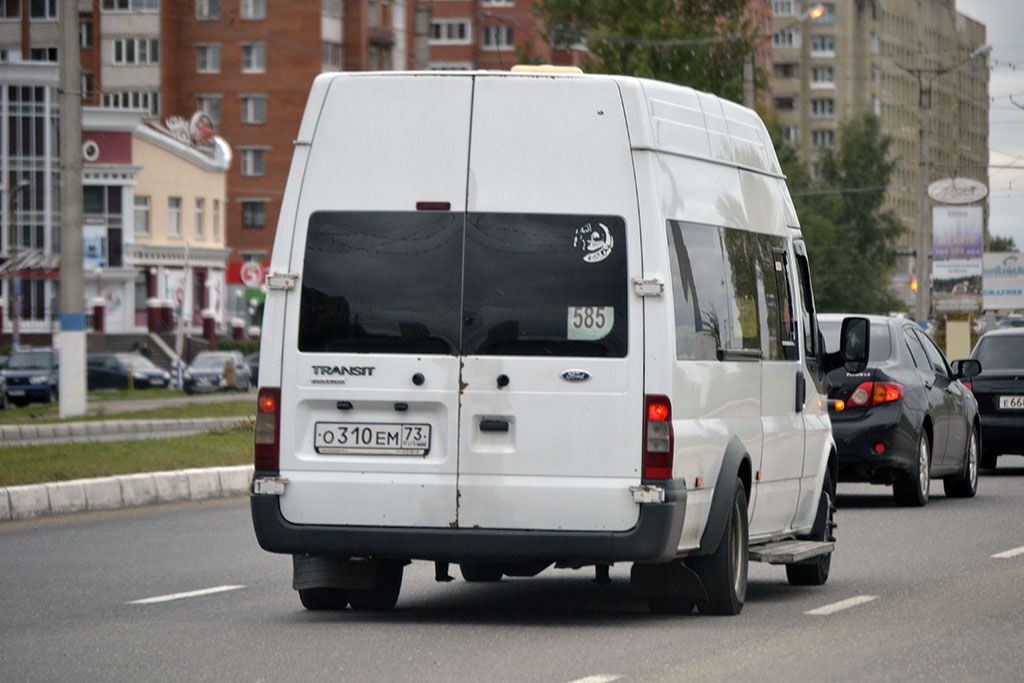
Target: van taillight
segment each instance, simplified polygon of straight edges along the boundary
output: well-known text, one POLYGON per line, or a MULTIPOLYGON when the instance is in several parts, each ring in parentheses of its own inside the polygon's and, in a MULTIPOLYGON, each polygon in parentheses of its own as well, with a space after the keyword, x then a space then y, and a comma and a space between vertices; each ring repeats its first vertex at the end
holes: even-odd
POLYGON ((903 397, 904 391, 903 385, 893 382, 874 382, 868 381, 860 384, 849 398, 848 403, 849 407, 863 407, 880 405, 899 400, 903 397))
POLYGON ((254 431, 254 468, 256 472, 277 474, 279 470, 279 439, 280 417, 280 389, 276 387, 264 387, 259 390, 257 402, 257 412, 254 431))
POLYGON ((645 401, 645 420, 644 434, 645 442, 643 458, 643 479, 670 479, 672 475, 674 440, 671 418, 671 403, 667 396, 647 395, 645 401))

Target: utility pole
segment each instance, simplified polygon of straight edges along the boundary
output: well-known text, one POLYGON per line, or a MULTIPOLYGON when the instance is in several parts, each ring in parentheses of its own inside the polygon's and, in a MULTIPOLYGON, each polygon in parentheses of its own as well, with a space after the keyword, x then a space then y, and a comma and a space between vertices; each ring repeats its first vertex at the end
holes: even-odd
POLYGON ((30 186, 29 181, 23 181, 15 186, 8 186, 7 195, 9 220, 7 278, 8 310, 8 316, 10 320, 12 338, 11 343, 13 350, 17 350, 20 344, 19 313, 17 309, 16 282, 18 263, 18 241, 15 199, 17 195, 30 186))
POLYGON ((414 69, 422 71, 429 69, 429 43, 431 28, 431 16, 432 10, 430 2, 426 0, 414 0, 414 69))
POLYGON ((86 409, 86 339, 83 288, 82 224, 83 220, 81 101, 78 2, 66 1, 60 3, 60 66, 59 70, 60 132, 60 196, 61 218, 60 241, 60 330, 55 341, 60 353, 59 379, 59 414, 61 418, 85 415, 86 409))

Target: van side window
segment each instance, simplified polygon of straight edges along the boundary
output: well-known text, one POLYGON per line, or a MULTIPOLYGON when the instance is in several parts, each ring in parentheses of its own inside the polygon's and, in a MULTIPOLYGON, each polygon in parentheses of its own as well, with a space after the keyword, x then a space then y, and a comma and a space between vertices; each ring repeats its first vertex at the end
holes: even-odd
POLYGON ((731 291, 730 301, 733 314, 731 318, 732 342, 729 347, 736 350, 753 351, 762 351, 761 338, 761 319, 759 301, 763 304, 765 300, 765 288, 763 282, 763 245, 760 235, 735 229, 723 228, 721 232, 724 244, 724 262, 731 291))
POLYGON ((714 226, 668 221, 668 228, 676 333, 676 357, 682 360, 714 360, 718 358, 718 350, 724 348, 723 341, 730 336, 725 327, 729 325, 730 313, 721 242, 718 229, 714 226))
POLYGON ((797 360, 799 356, 795 323, 792 293, 790 287, 791 279, 789 263, 786 252, 782 249, 773 249, 773 255, 776 284, 779 298, 781 316, 779 331, 785 358, 789 360, 797 360))
POLYGON ((300 352, 400 353, 457 354, 461 328, 460 304, 462 280, 463 214, 433 212, 316 212, 310 218, 302 273, 298 339, 300 352))
POLYGON ((820 357, 823 352, 819 343, 819 333, 811 283, 809 264, 801 242, 795 242, 796 254, 796 274, 798 279, 802 305, 800 309, 801 323, 805 353, 805 364, 812 377, 818 378, 821 367, 821 361, 820 357))

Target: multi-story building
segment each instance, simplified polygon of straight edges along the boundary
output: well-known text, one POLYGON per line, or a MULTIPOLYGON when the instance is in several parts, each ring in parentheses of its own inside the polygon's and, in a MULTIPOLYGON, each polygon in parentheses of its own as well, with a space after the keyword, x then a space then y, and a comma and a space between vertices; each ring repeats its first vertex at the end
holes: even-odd
MULTIPOLYGON (((985 26, 957 12, 950 0, 864 0, 824 3, 825 14, 817 20, 796 21, 813 3, 796 0, 773 0, 776 26, 790 26, 774 34, 774 108, 788 140, 793 143, 816 177, 821 150, 835 148, 840 124, 869 110, 880 117, 882 132, 892 138, 891 155, 896 164, 885 206, 895 211, 908 230, 899 246, 908 253, 915 249, 918 222, 919 170, 922 159, 920 142, 923 108, 929 107, 929 181, 949 177, 970 177, 987 185, 988 139, 988 72, 984 59, 975 53, 985 44, 985 26)), ((902 258, 894 278, 894 288, 909 304, 914 295, 909 286, 914 270, 913 256, 902 258)))

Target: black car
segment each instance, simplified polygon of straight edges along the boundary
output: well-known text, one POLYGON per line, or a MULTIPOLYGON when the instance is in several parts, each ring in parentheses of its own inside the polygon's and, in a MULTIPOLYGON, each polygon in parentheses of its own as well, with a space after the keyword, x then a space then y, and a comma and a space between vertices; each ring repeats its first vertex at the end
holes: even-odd
MULTIPOLYGON (((839 481, 891 485, 898 506, 924 506, 929 498, 931 478, 942 478, 947 497, 973 497, 976 493, 981 426, 976 399, 961 381, 980 371, 976 361, 955 361, 952 369, 935 343, 912 321, 900 317, 866 316, 870 322, 868 367, 854 373, 841 366, 828 372, 831 422, 838 451, 839 481)), ((835 353, 838 347, 842 314, 819 315, 820 328, 825 339, 826 352, 835 353)))
POLYGON ((183 374, 183 389, 186 394, 208 391, 217 391, 231 389, 242 391, 248 390, 252 384, 250 369, 239 351, 202 351, 195 356, 190 364, 183 374), (224 372, 228 363, 233 366, 235 377, 233 382, 228 378, 224 377, 224 372))
POLYGON ((100 354, 89 354, 87 360, 87 385, 89 390, 104 389, 127 389, 130 381, 133 388, 167 387, 170 383, 170 374, 156 366, 152 361, 137 353, 104 353, 100 354))
POLYGON ((10 402, 16 405, 24 405, 31 401, 38 401, 53 403, 59 399, 59 355, 56 349, 36 347, 23 347, 10 353, 7 365, 3 371, 6 382, 6 395, 10 402))
POLYGON ((986 333, 978 342, 969 357, 980 361, 983 369, 981 374, 973 378, 969 384, 978 403, 983 435, 980 466, 987 469, 996 467, 998 455, 1007 454, 1024 454, 1024 327, 1006 327, 986 333))

